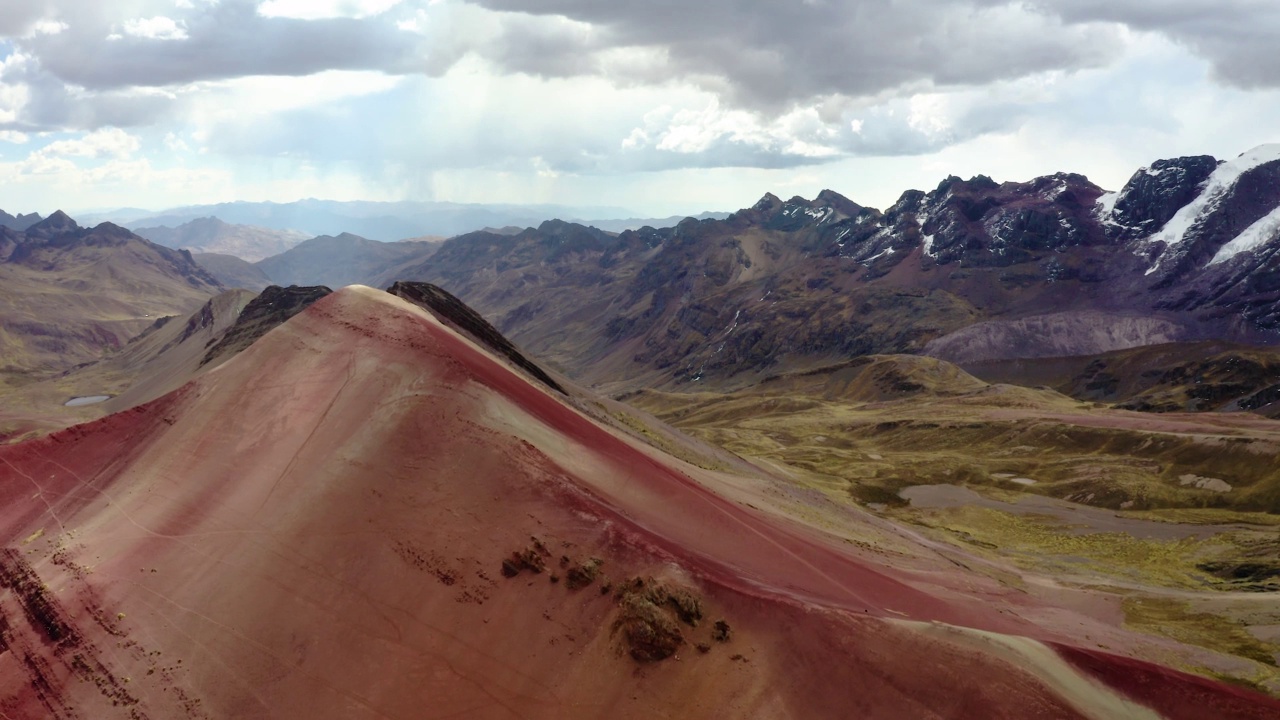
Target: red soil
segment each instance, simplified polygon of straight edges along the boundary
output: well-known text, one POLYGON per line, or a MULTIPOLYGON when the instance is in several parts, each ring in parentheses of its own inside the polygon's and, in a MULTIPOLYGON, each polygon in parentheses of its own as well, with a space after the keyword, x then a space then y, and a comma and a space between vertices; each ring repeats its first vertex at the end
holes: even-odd
MULTIPOLYGON (((1048 688, 1038 670, 884 621, 881 616, 932 620, 1047 638, 1060 637, 1006 611, 1033 600, 999 590, 962 598, 958 589, 979 586, 958 571, 926 574, 875 565, 818 532, 730 501, 675 460, 641 449, 553 397, 412 306, 384 294, 349 288, 319 302, 222 367, 154 403, 33 442, 0 448, 0 542, 14 550, 13 574, 41 581, 0 589, 0 717, 784 717, 985 718, 1080 717, 1083 712, 1048 688), (533 536, 569 558, 599 557, 610 579, 654 575, 702 595, 707 622, 682 629, 686 648, 660 664, 636 665, 613 630, 619 602, 591 587, 574 591, 542 574, 502 578, 499 565, 533 536), (735 629, 728 645, 711 641, 711 621, 722 617, 735 629), (72 630, 52 638, 46 616, 72 630)), ((1204 680, 1182 702, 1229 717, 1255 717, 1268 701, 1204 680)), ((1184 678, 1137 662, 1151 674, 1152 687, 1189 687, 1184 678)))
POLYGON ((1058 653, 1070 663, 1134 700, 1154 709, 1171 720, 1199 720, 1230 717, 1269 720, 1280 718, 1280 701, 1239 688, 1224 685, 1199 677, 1132 659, 1065 645, 1053 644, 1058 653))

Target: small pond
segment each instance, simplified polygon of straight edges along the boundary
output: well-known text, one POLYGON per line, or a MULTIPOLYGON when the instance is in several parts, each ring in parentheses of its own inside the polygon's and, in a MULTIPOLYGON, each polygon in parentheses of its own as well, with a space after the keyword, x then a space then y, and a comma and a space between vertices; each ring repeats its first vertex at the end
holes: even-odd
POLYGON ((67 407, 78 407, 91 405, 101 403, 111 399, 112 396, 104 395, 95 395, 93 396, 85 396, 72 398, 63 405, 67 407))

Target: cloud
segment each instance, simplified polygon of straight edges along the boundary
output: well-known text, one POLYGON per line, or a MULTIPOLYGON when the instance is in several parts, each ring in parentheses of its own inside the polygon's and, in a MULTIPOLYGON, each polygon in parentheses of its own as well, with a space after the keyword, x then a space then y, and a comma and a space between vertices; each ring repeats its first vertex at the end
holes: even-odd
POLYGON ((57 158, 86 158, 93 159, 126 157, 140 149, 140 143, 137 137, 117 128, 110 128, 89 133, 80 138, 54 141, 32 154, 32 157, 57 158))
POLYGON ((19 37, 29 32, 36 22, 40 20, 45 14, 47 9, 45 0, 6 0, 3 12, 0 12, 0 37, 19 37))
MULTIPOLYGON (((1117 57, 1118 37, 1114 28, 1104 23, 1066 23, 1056 15, 1031 9, 1021 2, 944 2, 940 0, 780 3, 746 0, 706 0, 695 4, 666 0, 644 3, 602 3, 591 0, 548 0, 533 7, 518 0, 477 0, 483 5, 498 10, 559 16, 588 25, 604 35, 607 46, 649 49, 664 60, 650 69, 651 77, 681 78, 717 94, 734 106, 775 112, 825 96, 872 97, 882 93, 983 84, 1052 71, 1101 66, 1117 57)), ((591 48, 581 43, 566 43, 550 51, 573 55, 591 48)), ((507 70, 537 72, 539 68, 508 64, 507 70)))
POLYGON ((283 17, 312 20, 316 19, 342 17, 360 18, 380 14, 400 4, 402 0, 267 0, 258 6, 258 13, 266 17, 283 17))
POLYGON ((1216 78, 1244 88, 1280 87, 1280 54, 1275 51, 1280 38, 1280 5, 1270 0, 1164 0, 1158 3, 1118 2, 1111 0, 1039 0, 1040 7, 1070 23, 1112 22, 1139 32, 1157 33, 1183 45, 1210 62, 1216 78))
POLYGON ((33 37, 39 35, 54 35, 62 32, 66 30, 70 27, 67 23, 56 20, 45 19, 34 23, 24 37, 33 37))
MULTIPOLYGON (((138 38, 156 40, 184 40, 189 38, 184 23, 175 21, 171 18, 163 16, 158 16, 150 18, 138 18, 125 21, 122 26, 122 31, 124 35, 138 38)), ((108 39, 122 39, 120 34, 108 35, 108 39)), ((67 26, 63 24, 63 30, 67 26)))
POLYGON ((218 4, 189 10, 187 18, 176 20, 164 16, 127 20, 109 34, 87 24, 53 36, 39 36, 24 42, 24 46, 39 62, 41 69, 63 82, 96 91, 140 86, 163 87, 201 81, 260 75, 303 76, 334 69, 412 71, 419 49, 414 35, 400 31, 389 20, 341 18, 302 20, 258 15, 254 5, 243 0, 225 0, 218 4))
MULTIPOLYGON (((650 196, 668 186, 705 197, 711 183, 778 182, 778 188, 830 173, 860 182, 850 167, 927 167, 929 177, 954 171, 1029 172, 1035 157, 1054 159, 1037 170, 1069 169, 1087 138, 1125 137, 1105 152, 1142 152, 1142 163, 1176 152, 1240 152, 1242 143, 1278 139, 1268 124, 1277 97, 1253 88, 1280 87, 1280 6, 1269 0, 812 0, 797 3, 739 0, 604 2, 597 0, 250 0, 6 0, 0 26, 0 155, 27 159, 64 187, 89 188, 90 167, 110 166, 158 179, 176 163, 218 169, 217 187, 287 188, 299 177, 318 195, 326 186, 417 197, 494 188, 520 199, 524 182, 532 192, 603 192, 608 185, 643 187, 650 196), (130 155, 38 153, 48 139, 102 142, 106 131, 119 131, 141 143, 130 155), (1158 143, 1177 150, 1131 150, 1158 143), (679 184, 679 173, 705 180, 679 184), (1017 149, 996 158, 989 149, 1017 149)), ((919 176, 899 174, 874 184, 898 189, 919 176)), ((1107 173, 1128 165, 1129 154, 1104 164, 1107 173)))

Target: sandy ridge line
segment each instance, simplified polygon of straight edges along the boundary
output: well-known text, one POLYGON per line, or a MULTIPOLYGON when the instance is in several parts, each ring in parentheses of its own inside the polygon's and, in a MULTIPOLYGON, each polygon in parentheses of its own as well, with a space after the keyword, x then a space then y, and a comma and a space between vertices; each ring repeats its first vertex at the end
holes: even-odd
POLYGON ((972 649, 1003 660, 1029 673, 1042 682, 1044 686, 1091 720, 1165 720, 1163 716, 1151 709, 1125 698, 1109 687, 1082 673, 1064 660, 1051 648, 1040 642, 1029 638, 1002 634, 934 622, 888 619, 888 621, 909 628, 918 633, 955 645, 972 649))

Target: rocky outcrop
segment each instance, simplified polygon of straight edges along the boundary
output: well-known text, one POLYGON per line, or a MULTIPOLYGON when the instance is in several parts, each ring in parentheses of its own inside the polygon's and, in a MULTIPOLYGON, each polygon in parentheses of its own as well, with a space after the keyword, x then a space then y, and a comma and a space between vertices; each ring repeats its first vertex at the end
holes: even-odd
POLYGON ((334 292, 326 286, 290 287, 270 286, 246 305, 231 328, 209 349, 201 363, 205 366, 218 358, 240 352, 271 330, 304 310, 318 300, 334 292))
POLYGON ((1157 161, 1148 167, 1138 170, 1118 193, 1108 198, 1111 208, 1106 217, 1108 235, 1126 240, 1149 236, 1164 227, 1177 212, 1193 200, 1201 191, 1205 182, 1220 162, 1211 156, 1192 156, 1157 161))
POLYGON ((505 358, 546 386, 562 394, 566 394, 563 388, 535 363, 531 361, 513 344, 481 316, 457 298, 440 288, 429 283, 397 282, 389 288, 387 292, 426 309, 447 324, 465 333, 505 358))

